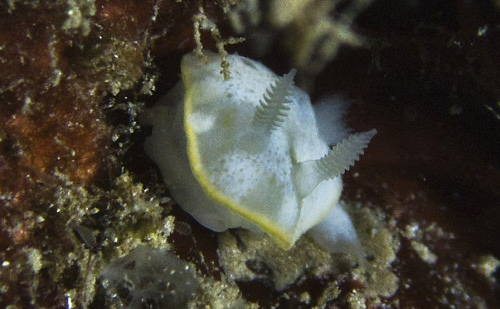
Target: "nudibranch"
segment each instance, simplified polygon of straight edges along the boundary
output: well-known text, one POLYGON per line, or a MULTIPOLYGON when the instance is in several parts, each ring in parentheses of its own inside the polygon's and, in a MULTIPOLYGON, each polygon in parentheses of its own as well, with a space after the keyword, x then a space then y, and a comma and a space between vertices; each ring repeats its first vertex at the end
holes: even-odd
POLYGON ((308 95, 293 84, 294 71, 279 77, 261 63, 239 55, 228 55, 227 60, 230 65, 231 78, 226 81, 219 72, 221 59, 217 54, 207 53, 205 59, 190 53, 183 57, 181 65, 182 79, 164 98, 143 115, 143 124, 152 125, 152 135, 146 139, 146 152, 159 167, 165 182, 174 199, 201 224, 214 231, 223 231, 229 228, 245 228, 257 233, 267 232, 282 248, 288 249, 306 232, 328 251, 353 253, 360 259, 362 250, 349 217, 338 203, 342 188, 341 176, 361 155, 376 131, 353 134, 330 148, 323 137, 318 120, 326 117, 316 117, 308 95))

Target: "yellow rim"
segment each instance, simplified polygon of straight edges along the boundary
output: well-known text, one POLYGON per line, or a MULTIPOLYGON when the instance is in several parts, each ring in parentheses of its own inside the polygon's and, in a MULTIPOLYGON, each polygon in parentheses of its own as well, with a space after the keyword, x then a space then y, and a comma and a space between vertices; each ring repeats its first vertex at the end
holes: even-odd
POLYGON ((265 218, 257 215, 245 209, 230 199, 221 192, 211 185, 206 172, 203 168, 199 150, 197 137, 194 131, 188 123, 188 117, 192 112, 192 99, 196 93, 193 88, 189 86, 191 83, 191 77, 182 63, 182 76, 186 89, 184 101, 184 125, 187 138, 187 151, 192 171, 194 175, 208 196, 217 202, 227 207, 231 210, 257 225, 274 238, 274 239, 282 248, 287 249, 293 245, 293 237, 287 237, 283 230, 277 228, 276 225, 269 221, 265 218))

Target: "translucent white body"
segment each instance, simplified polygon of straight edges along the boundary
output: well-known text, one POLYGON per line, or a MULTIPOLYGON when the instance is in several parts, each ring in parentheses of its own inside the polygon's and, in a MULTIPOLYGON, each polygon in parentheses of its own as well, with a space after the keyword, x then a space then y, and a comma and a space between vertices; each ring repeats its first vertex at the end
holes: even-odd
MULTIPOLYGON (((301 163, 320 159, 329 153, 330 149, 323 136, 346 136, 346 131, 341 124, 339 115, 316 117, 308 96, 296 86, 290 86, 289 91, 286 116, 274 130, 265 130, 255 124, 255 110, 262 102, 266 91, 279 78, 261 63, 234 54, 229 56, 231 79, 225 82, 220 74, 220 58, 214 54, 208 54, 208 63, 193 55, 184 56, 182 63, 182 79, 169 94, 143 115, 143 123, 153 125, 152 136, 146 140, 146 152, 158 164, 168 188, 175 200, 201 224, 215 231, 241 227, 259 233, 266 232, 283 248, 290 248, 300 236, 311 229, 311 236, 329 251, 353 253, 359 257, 362 251, 348 216, 338 204, 342 186, 340 176, 308 185, 318 177, 307 169, 298 169, 301 163), (305 186, 309 189, 302 194, 298 188, 305 186), (317 119, 325 119, 321 125, 317 125, 317 119)), ((321 108, 322 112, 338 112, 342 110, 337 108, 321 108)))

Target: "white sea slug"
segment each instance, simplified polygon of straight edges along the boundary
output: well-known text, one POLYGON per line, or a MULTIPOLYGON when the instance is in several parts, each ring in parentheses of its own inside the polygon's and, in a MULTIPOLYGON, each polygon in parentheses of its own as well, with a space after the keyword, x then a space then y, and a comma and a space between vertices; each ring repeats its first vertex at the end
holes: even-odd
MULTIPOLYGON (((257 233, 267 232, 282 248, 289 249, 306 231, 319 244, 330 252, 347 252, 362 258, 362 250, 349 217, 338 203, 342 187, 341 176, 358 158, 376 132, 375 130, 351 135, 330 149, 320 130, 324 125, 316 122, 329 117, 316 117, 307 94, 293 84, 294 70, 280 78, 259 62, 237 55, 229 55, 231 78, 226 82, 219 72, 221 59, 217 54, 208 53, 208 62, 192 54, 186 55, 181 63, 182 79, 169 94, 143 115, 143 123, 153 126, 151 135, 146 142, 146 152, 157 164, 174 199, 201 224, 214 231, 223 231, 229 228, 245 228, 257 233)), ((340 124, 332 124, 326 128, 342 128, 340 124)))

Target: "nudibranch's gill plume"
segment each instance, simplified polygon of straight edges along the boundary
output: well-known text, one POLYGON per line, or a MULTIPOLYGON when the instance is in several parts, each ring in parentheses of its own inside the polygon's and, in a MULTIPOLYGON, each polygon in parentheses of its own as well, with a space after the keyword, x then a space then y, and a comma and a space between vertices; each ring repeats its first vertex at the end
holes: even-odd
POLYGON ((284 75, 277 80, 274 84, 267 88, 262 101, 261 99, 258 106, 257 106, 253 121, 256 127, 261 127, 268 134, 273 130, 277 129, 283 122, 287 115, 290 108, 288 105, 293 100, 286 98, 292 94, 291 89, 294 84, 293 79, 296 73, 296 69, 292 69, 289 73, 284 75))
POLYGON ((325 180, 341 176, 346 171, 355 163, 364 152, 370 141, 377 131, 374 129, 366 132, 353 134, 333 147, 329 153, 319 160, 312 160, 299 163, 294 166, 295 180, 300 196, 304 197, 310 194, 317 186, 321 182, 325 180))

